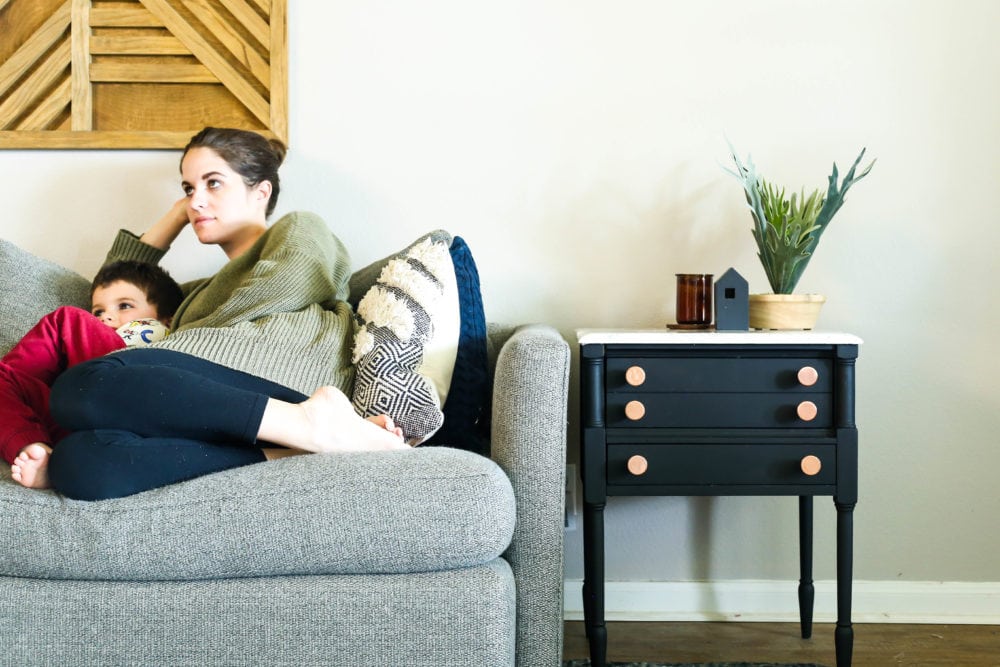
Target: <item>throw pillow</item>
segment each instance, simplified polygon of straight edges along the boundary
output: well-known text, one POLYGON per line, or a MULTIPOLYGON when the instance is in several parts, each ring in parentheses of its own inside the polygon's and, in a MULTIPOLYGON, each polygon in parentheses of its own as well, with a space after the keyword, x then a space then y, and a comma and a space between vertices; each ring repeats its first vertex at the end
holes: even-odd
POLYGON ((437 433, 432 442, 488 454, 488 441, 481 436, 482 419, 488 400, 488 378, 484 316, 477 272, 470 250, 462 239, 439 230, 423 236, 401 252, 363 268, 352 276, 350 301, 356 306, 359 328, 355 343, 356 380, 352 399, 356 410, 365 416, 388 414, 403 430, 408 441, 418 445, 437 433))
POLYGON ((385 263, 374 283, 357 305, 358 329, 356 333, 353 357, 356 373, 353 401, 356 410, 365 417, 386 413, 402 428, 405 439, 412 444, 421 444, 443 424, 442 406, 446 396, 454 363, 460 326, 457 299, 457 285, 449 254, 450 236, 429 234, 421 238, 385 263))
POLYGON ((463 238, 456 236, 451 244, 450 253, 456 275, 461 324, 456 357, 450 388, 443 408, 444 420, 442 427, 428 440, 427 445, 455 446, 489 456, 489 424, 490 376, 488 362, 486 322, 477 267, 470 250, 463 238))
POLYGON ((0 355, 5 354, 44 315, 65 304, 90 309, 90 282, 77 273, 34 255, 5 240, 0 239, 0 330, 0 355))

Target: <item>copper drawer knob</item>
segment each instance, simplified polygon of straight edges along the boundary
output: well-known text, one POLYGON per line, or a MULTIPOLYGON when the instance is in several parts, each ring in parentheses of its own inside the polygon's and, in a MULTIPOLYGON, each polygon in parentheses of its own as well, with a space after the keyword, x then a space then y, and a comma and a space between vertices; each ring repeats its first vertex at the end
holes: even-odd
POLYGON ((821 459, 814 455, 808 455, 803 457, 800 463, 800 467, 803 473, 808 476, 814 476, 819 473, 822 467, 821 459))
POLYGON ((643 404, 637 400, 632 400, 627 403, 625 407, 625 414, 628 419, 633 421, 637 421, 643 418, 646 410, 643 404))
POLYGON ((637 387, 642 385, 646 379, 646 375, 644 369, 639 366, 631 366, 626 370, 625 377, 626 381, 630 386, 637 387))
POLYGON ((819 377, 818 371, 814 368, 810 366, 803 366, 797 373, 797 378, 801 386, 811 386, 815 385, 819 377))
POLYGON ((627 462, 627 469, 632 475, 639 476, 643 475, 648 469, 648 462, 646 458, 640 455, 632 455, 627 462))
POLYGON ((796 407, 796 412, 799 418, 803 421, 812 421, 817 416, 818 410, 816 404, 811 401, 803 401, 796 407))

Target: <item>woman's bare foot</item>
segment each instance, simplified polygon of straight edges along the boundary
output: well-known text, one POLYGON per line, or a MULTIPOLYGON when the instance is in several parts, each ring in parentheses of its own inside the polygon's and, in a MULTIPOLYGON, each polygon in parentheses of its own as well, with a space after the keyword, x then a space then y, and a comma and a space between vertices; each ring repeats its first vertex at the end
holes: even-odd
POLYGON ((356 413, 349 399, 339 390, 334 387, 320 387, 312 396, 302 403, 292 404, 272 399, 267 404, 257 436, 261 440, 309 452, 335 452, 408 449, 400 430, 385 416, 365 420, 356 413))
POLYGON ((385 450, 407 448, 402 436, 401 430, 397 429, 390 418, 382 416, 371 419, 361 418, 355 411, 350 401, 344 393, 333 387, 321 387, 308 399, 299 405, 305 412, 312 427, 317 452, 385 450))
POLYGON ((43 489, 50 488, 47 471, 48 460, 52 450, 50 446, 42 443, 34 443, 28 445, 21 450, 11 467, 12 478, 17 482, 28 488, 43 489))

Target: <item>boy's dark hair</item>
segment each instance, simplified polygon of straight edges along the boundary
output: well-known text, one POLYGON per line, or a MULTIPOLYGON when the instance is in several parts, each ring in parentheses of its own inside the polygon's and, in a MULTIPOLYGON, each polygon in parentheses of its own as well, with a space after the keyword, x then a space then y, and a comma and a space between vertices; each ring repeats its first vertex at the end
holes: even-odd
POLYGON ((183 300, 184 296, 178 283, 163 269, 156 265, 130 260, 121 260, 104 265, 99 271, 92 282, 91 293, 98 288, 102 288, 118 281, 123 281, 134 285, 144 292, 149 303, 155 306, 160 320, 172 317, 183 300))

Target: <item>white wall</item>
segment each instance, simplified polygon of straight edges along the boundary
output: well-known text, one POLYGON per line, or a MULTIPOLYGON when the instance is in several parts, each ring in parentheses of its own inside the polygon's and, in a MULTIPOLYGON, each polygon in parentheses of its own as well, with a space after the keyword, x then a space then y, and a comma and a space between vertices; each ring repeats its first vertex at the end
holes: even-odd
MULTIPOLYGON (((852 190, 798 288, 828 295, 820 327, 857 333, 865 340, 858 366, 858 418, 861 436, 861 499, 856 512, 856 578, 877 581, 1000 581, 1000 495, 994 489, 1000 462, 1000 367, 992 343, 1000 326, 993 272, 1000 235, 996 201, 1000 147, 1000 51, 994 42, 1000 4, 989 0, 755 0, 511 0, 489 3, 465 0, 308 2, 289 0, 291 146, 278 213, 300 207, 320 212, 351 249, 358 266, 398 248, 427 229, 443 227, 468 239, 479 263, 488 315, 497 321, 547 321, 572 340, 575 327, 662 326, 673 319, 674 272, 740 270, 756 292, 768 289, 755 255, 739 184, 721 168, 728 163, 726 136, 742 154, 751 153, 765 175, 794 189, 824 187, 833 160, 844 169, 864 145, 878 161, 870 176, 852 190)), ((118 226, 141 230, 179 195, 176 153, 152 151, 2 151, 0 161, 5 207, 2 236, 87 274, 95 270, 118 226)), ((614 499, 608 507, 608 578, 614 580, 793 579, 797 571, 795 501, 772 499, 614 499)), ((180 241, 168 265, 181 278, 207 273, 222 262, 221 252, 180 241)), ((817 500, 816 578, 833 579, 833 507, 817 500)), ((567 578, 582 577, 579 530, 567 542, 567 578)))

